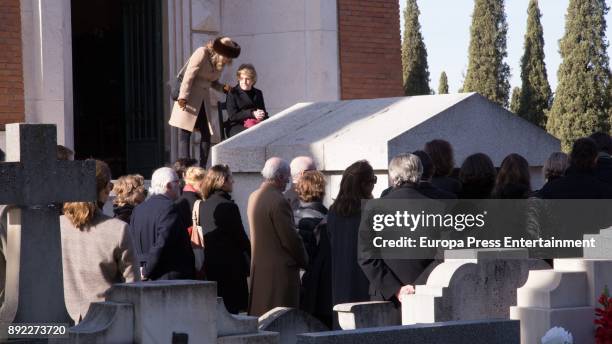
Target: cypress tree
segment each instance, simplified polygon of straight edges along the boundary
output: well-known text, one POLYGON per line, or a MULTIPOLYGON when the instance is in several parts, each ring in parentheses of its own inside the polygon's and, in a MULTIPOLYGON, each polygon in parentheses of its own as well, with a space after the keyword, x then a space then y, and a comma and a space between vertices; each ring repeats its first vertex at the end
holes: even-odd
POLYGON ((560 139, 565 150, 569 150, 574 140, 591 134, 596 131, 608 132, 610 125, 610 105, 611 97, 609 60, 606 50, 608 45, 605 34, 606 26, 605 16, 608 10, 604 0, 570 0, 566 16, 565 32, 560 42, 560 52, 562 59, 558 72, 558 82, 552 107, 548 115, 547 130, 560 139))
POLYGON ((530 0, 528 8, 527 31, 525 35, 524 50, 524 54, 521 59, 521 75, 522 83, 519 103, 515 113, 544 129, 546 122, 545 111, 548 110, 551 104, 552 94, 550 86, 547 79, 547 73, 544 60, 544 43, 542 26, 540 21, 541 15, 538 5, 538 0, 530 0))
POLYGON ((407 0, 407 4, 404 13, 405 22, 404 33, 404 38, 402 44, 402 58, 404 89, 405 95, 423 95, 432 93, 429 87, 429 75, 426 48, 420 30, 420 25, 418 19, 420 12, 416 0, 407 0))
POLYGON ((520 105, 521 89, 517 87, 515 87, 512 92, 510 106, 510 111, 516 114, 518 114, 520 105))
POLYGON ((491 100, 505 107, 508 106, 510 67, 503 61, 507 55, 506 44, 506 37, 508 28, 504 8, 504 0, 475 0, 475 4, 472 19, 468 68, 463 87, 463 92, 477 92, 491 100))
POLYGON ((445 71, 442 71, 439 81, 438 92, 438 94, 447 94, 449 93, 448 80, 445 71))

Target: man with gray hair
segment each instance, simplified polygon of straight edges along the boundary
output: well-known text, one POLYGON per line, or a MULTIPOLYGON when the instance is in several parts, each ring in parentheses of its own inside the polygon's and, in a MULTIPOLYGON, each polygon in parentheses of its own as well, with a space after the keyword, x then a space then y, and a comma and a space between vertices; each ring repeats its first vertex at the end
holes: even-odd
POLYGON ((163 167, 156 170, 152 175, 150 191, 151 197, 134 209, 131 218, 130 229, 141 268, 141 276, 143 280, 172 279, 192 279, 194 275, 195 260, 187 230, 188 225, 182 221, 174 202, 180 196, 179 179, 173 168, 163 167))
POLYGON ((311 171, 317 169, 313 159, 308 156, 298 156, 292 160, 290 164, 290 168, 292 180, 291 188, 284 192, 284 196, 288 201, 293 211, 299 208, 299 198, 295 189, 296 185, 303 174, 307 171, 311 171))
MULTIPOLYGON (((423 273, 434 260, 363 259, 358 261, 362 270, 370 282, 371 299, 393 301, 397 307, 405 294, 414 294, 414 284, 424 278, 423 273)), ((388 170, 390 183, 393 187, 382 199, 430 199, 418 191, 418 187, 423 171, 423 167, 418 156, 408 153, 403 153, 394 157, 389 164, 388 170)))
POLYGON ((308 258, 302 241, 295 226, 293 215, 290 205, 283 196, 282 192, 286 187, 290 177, 290 167, 285 161, 277 157, 273 157, 266 161, 262 174, 264 181, 260 187, 249 196, 247 212, 250 229, 250 235, 252 252, 251 275, 251 286, 249 302, 249 315, 259 316, 276 307, 299 307, 300 277, 300 268, 306 268, 308 258))

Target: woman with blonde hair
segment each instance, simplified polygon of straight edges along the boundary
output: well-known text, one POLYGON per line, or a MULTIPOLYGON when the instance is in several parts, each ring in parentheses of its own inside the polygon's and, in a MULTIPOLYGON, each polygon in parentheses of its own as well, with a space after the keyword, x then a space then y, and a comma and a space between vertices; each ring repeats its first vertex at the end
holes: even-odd
POLYGON ((266 110, 262 91, 254 87, 257 81, 257 72, 252 64, 242 64, 237 71, 238 84, 229 91, 227 95, 226 104, 228 114, 227 131, 228 137, 233 136, 255 125, 268 118, 268 114, 266 110))
POLYGON ((113 190, 115 197, 113 201, 113 209, 114 217, 123 221, 129 224, 130 222, 132 212, 135 207, 144 201, 147 195, 147 191, 144 185, 144 176, 137 174, 121 176, 114 185, 113 190))
POLYGON ((106 163, 96 160, 96 180, 97 202, 73 202, 65 203, 63 209, 65 214, 60 217, 64 292, 68 313, 76 323, 80 322, 87 312, 90 303, 104 301, 106 293, 113 284, 138 280, 138 276, 134 270, 136 266, 133 245, 127 228, 127 224, 122 221, 108 217, 102 213, 99 204, 104 204, 107 200, 112 187, 110 169, 106 163))
POLYGON ((193 166, 186 169, 183 178, 185 184, 182 190, 182 193, 176 202, 177 208, 181 217, 186 225, 188 227, 192 225, 192 215, 194 203, 198 200, 202 200, 201 190, 202 184, 204 181, 206 174, 206 169, 199 167, 193 166))
POLYGON ((190 141, 192 132, 197 131, 201 132, 200 148, 200 167, 206 167, 208 157, 211 144, 211 136, 213 132, 209 116, 213 115, 210 102, 210 88, 226 93, 230 90, 230 86, 221 84, 218 81, 225 66, 231 63, 232 59, 238 58, 240 51, 240 46, 229 37, 218 37, 195 50, 185 67, 179 93, 173 108, 169 122, 171 126, 179 128, 179 158, 190 158, 190 141))
POLYGON ((222 297, 228 312, 236 314, 242 310, 246 310, 248 303, 248 294, 247 277, 249 273, 250 242, 244 230, 239 209, 232 199, 230 194, 233 190, 233 178, 229 167, 225 165, 216 165, 209 168, 201 190, 205 201, 200 204, 200 223, 204 236, 205 253, 204 268, 208 280, 217 282, 218 296, 222 297))

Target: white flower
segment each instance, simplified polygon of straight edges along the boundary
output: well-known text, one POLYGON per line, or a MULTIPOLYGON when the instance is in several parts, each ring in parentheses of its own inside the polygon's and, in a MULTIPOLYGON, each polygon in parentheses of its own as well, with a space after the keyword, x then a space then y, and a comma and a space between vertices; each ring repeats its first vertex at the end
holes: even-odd
POLYGON ((546 334, 542 337, 541 342, 543 344, 573 344, 573 336, 567 331, 561 327, 554 327, 549 329, 546 334))

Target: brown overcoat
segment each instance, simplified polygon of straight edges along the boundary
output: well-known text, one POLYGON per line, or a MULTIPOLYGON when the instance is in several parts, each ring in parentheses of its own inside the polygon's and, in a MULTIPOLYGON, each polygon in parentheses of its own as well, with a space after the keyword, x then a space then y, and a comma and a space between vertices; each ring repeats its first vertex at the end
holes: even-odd
POLYGON ((259 316, 276 307, 299 307, 300 278, 299 270, 306 267, 308 258, 302 241, 294 224, 293 214, 289 204, 278 189, 270 183, 264 182, 261 187, 250 195, 248 202, 247 212, 250 229, 250 235, 252 252, 251 271, 251 286, 249 302, 249 314, 259 316))
POLYGON ((209 91, 211 87, 221 91, 223 86, 217 82, 222 72, 218 70, 212 65, 209 51, 204 47, 199 47, 191 56, 186 67, 181 85, 178 99, 184 99, 188 102, 184 111, 175 100, 169 122, 169 125, 186 130, 193 131, 200 108, 204 104, 208 120, 210 133, 213 135, 214 131, 211 125, 212 112, 211 108, 209 91))

